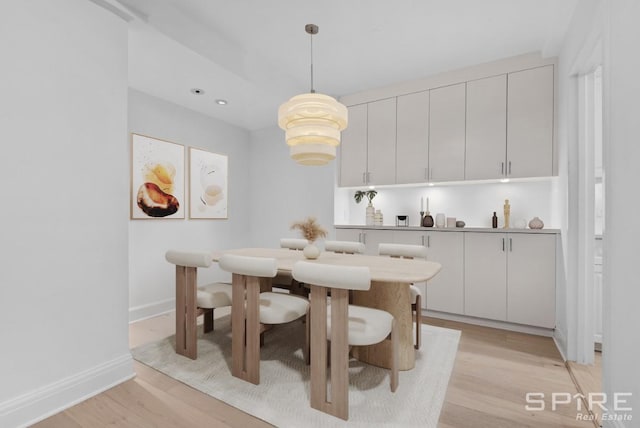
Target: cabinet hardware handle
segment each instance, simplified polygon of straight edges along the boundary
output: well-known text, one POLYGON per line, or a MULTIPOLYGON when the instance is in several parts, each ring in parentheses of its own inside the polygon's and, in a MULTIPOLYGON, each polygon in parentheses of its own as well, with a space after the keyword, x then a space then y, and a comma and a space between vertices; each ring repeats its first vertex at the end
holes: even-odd
POLYGON ((430 181, 433 177, 433 168, 430 167, 428 168, 429 172, 429 179, 430 181))
POLYGON ((430 235, 428 235, 427 238, 427 247, 430 248, 430 235))
POLYGON ((422 244, 424 246, 425 246, 425 242, 424 235, 421 236, 422 244))
POLYGON ((514 251, 513 250, 512 242, 512 238, 509 238, 509 244, 510 252, 514 251))
POLYGON ((504 162, 501 162, 501 175, 504 175, 505 171, 504 170, 504 162))
POLYGON ((511 175, 511 161, 509 161, 508 164, 508 174, 511 175))
POLYGON ((363 233, 359 232, 358 237, 358 242, 362 242, 362 234, 363 233))
POLYGON ((425 167, 424 170, 424 178, 427 179, 428 179, 428 172, 429 168, 427 167, 425 167))
POLYGON ((366 184, 369 184, 371 181, 371 174, 370 172, 366 172, 366 184))
POLYGON ((366 244, 366 232, 363 232, 362 235, 363 238, 362 243, 365 244, 366 244))
POLYGON ((366 172, 363 172, 362 175, 362 181, 365 185, 366 183, 366 172))
POLYGON ((502 250, 504 253, 505 249, 505 238, 502 238, 502 250))

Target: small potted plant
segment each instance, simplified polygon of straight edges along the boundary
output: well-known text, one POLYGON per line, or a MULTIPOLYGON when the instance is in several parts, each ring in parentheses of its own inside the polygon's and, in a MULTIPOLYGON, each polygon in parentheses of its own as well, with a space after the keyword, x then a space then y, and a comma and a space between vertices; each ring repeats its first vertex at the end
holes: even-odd
POLYGON ((375 209, 372 203, 373 200, 377 194, 377 190, 367 190, 365 191, 359 190, 355 192, 354 197, 356 203, 360 203, 366 195, 369 202, 368 206, 366 208, 366 225, 374 225, 375 221, 375 209))
POLYGON ((303 250, 304 256, 308 259, 315 259, 321 254, 314 242, 319 238, 323 238, 327 236, 327 231, 321 226, 317 222, 315 217, 308 217, 303 221, 294 222, 290 228, 292 230, 299 229, 302 235, 309 243, 303 250))

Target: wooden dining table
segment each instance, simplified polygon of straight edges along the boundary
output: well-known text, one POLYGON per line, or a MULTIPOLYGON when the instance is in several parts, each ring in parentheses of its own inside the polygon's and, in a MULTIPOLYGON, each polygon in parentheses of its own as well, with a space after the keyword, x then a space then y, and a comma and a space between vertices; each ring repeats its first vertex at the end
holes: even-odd
MULTIPOLYGON (((353 293, 353 304, 386 310, 394 316, 398 328, 399 338, 398 366, 400 370, 411 370, 415 365, 415 349, 413 343, 413 327, 409 286, 413 283, 428 281, 440 271, 441 265, 437 262, 415 259, 406 259, 378 256, 324 252, 315 260, 307 260, 301 251, 278 248, 243 248, 213 252, 213 260, 217 262, 224 253, 247 256, 273 258, 277 261, 278 274, 291 274, 294 263, 304 260, 314 263, 333 265, 369 267, 371 276, 371 288, 367 291, 358 291, 353 293)), ((234 376, 257 383, 255 377, 257 372, 259 380, 259 352, 255 355, 255 351, 259 346, 260 327, 258 314, 259 308, 259 293, 270 288, 270 280, 237 282, 241 281, 240 276, 234 275, 232 306, 232 371, 234 376)), ((359 360, 379 367, 390 368, 392 351, 390 341, 384 341, 376 345, 352 348, 352 355, 359 360)))

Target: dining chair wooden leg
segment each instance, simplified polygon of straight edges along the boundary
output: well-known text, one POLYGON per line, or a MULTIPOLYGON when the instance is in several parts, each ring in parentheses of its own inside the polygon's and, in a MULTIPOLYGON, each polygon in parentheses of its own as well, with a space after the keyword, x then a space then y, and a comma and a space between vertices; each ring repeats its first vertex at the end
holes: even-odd
POLYGON ((259 300, 260 284, 258 278, 241 275, 233 273, 232 308, 232 372, 234 376, 255 384, 259 384, 260 375, 259 370, 260 351, 259 344, 260 339, 259 306, 259 300))
POLYGON ((310 305, 307 309, 305 319, 305 340, 303 354, 306 366, 310 364, 310 326, 311 322, 310 317, 310 305))
POLYGON ((422 320, 421 301, 421 297, 419 294, 416 298, 416 303, 412 305, 412 308, 415 313, 416 336, 415 341, 415 346, 414 344, 415 349, 420 349, 422 335, 421 330, 422 320))
POLYGON ((214 309, 212 308, 210 309, 205 309, 203 314, 204 318, 204 333, 207 333, 214 330, 214 309))
POLYGON ((193 267, 176 266, 176 352, 189 358, 193 359, 197 359, 197 293, 196 287, 197 281, 197 269, 193 267))
POLYGON ((399 350, 399 342, 398 331, 395 319, 392 322, 391 340, 392 344, 391 378, 390 384, 392 392, 395 392, 398 386, 399 380, 398 368, 399 350))

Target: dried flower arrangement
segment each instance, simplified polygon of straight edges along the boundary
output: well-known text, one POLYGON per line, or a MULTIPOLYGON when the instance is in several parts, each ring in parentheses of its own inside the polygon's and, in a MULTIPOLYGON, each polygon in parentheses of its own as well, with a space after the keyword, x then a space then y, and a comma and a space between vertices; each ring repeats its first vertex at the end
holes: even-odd
POLYGON ((296 222, 292 224, 290 228, 291 230, 298 229, 300 230, 304 238, 308 240, 311 243, 315 241, 319 238, 327 237, 327 231, 321 226, 317 222, 315 217, 309 217, 302 221, 296 222))

